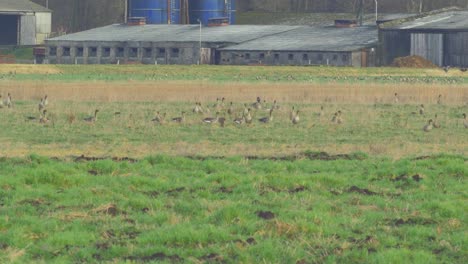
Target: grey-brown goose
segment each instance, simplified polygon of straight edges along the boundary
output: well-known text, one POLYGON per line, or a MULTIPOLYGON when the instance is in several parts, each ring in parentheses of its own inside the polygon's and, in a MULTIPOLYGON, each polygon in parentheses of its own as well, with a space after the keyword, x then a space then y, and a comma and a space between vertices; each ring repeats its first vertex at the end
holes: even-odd
POLYGON ((420 115, 424 115, 425 113, 425 108, 423 104, 421 104, 419 108, 419 113, 420 115))
POLYGON ((249 107, 246 115, 244 115, 245 123, 247 124, 251 124, 253 120, 253 119, 251 115, 251 110, 249 107))
POLYGON ((264 123, 268 123, 272 121, 273 119, 273 114, 272 116, 273 110, 272 108, 269 113, 269 116, 265 117, 259 119, 259 122, 264 123))
POLYGON ((38 103, 38 108, 39 112, 42 112, 43 109, 44 111, 45 107, 44 100, 42 97, 41 100, 39 104, 38 103))
POLYGON ((468 128, 468 123, 467 116, 464 112, 463 115, 463 124, 465 128, 468 128))
POLYGON ((397 93, 395 93, 394 96, 394 102, 395 104, 399 103, 399 98, 397 93))
POLYGON ((220 117, 219 119, 218 117, 218 122, 221 126, 222 127, 226 126, 225 125, 226 118, 224 117, 220 117))
POLYGON ((48 97, 46 94, 43 100, 44 107, 46 107, 48 104, 48 97))
POLYGON ((261 98, 259 97, 258 96, 256 102, 252 104, 252 106, 253 108, 258 110, 262 108, 261 98))
POLYGON ((94 115, 89 117, 84 118, 84 121, 91 123, 93 123, 97 121, 97 114, 99 111, 97 108, 94 112, 94 115))
POLYGON ((324 107, 322 106, 321 105, 319 113, 317 114, 319 117, 323 117, 324 115, 324 107))
POLYGON ((234 123, 238 125, 240 125, 244 123, 244 119, 245 115, 242 115, 242 117, 238 117, 233 120, 234 123))
POLYGON ((211 124, 218 122, 219 116, 219 112, 217 112, 216 115, 216 117, 212 118, 214 117, 209 117, 202 120, 204 123, 211 124))
POLYGON ((41 116, 39 120, 39 122, 45 124, 43 123, 48 123, 49 121, 49 119, 47 117, 47 111, 48 110, 44 109, 41 116))
POLYGON ((182 113, 181 111, 181 115, 180 117, 176 117, 172 118, 172 121, 177 123, 181 123, 185 122, 185 116, 186 112, 184 110, 182 113))
POLYGON ((228 108, 227 112, 230 117, 234 112, 233 102, 230 102, 229 108, 228 108))
POLYGON ((12 98, 10 93, 9 92, 5 101, 5 103, 6 107, 11 108, 13 105, 12 98))
POLYGON ((292 121, 293 124, 298 124, 300 120, 299 115, 299 110, 297 110, 294 116, 291 121, 292 121))
POLYGON ((203 112, 203 108, 202 110, 201 104, 200 102, 196 102, 195 105, 195 106, 192 111, 193 113, 198 114, 202 114, 203 112))
POLYGON ((442 104, 442 96, 443 95, 439 94, 437 100, 437 104, 440 104, 438 105, 442 104))
POLYGON ((164 122, 165 114, 166 114, 165 112, 162 116, 159 111, 155 114, 157 115, 150 121, 161 124, 164 122))
POLYGON ((342 116, 342 112, 340 110, 336 113, 338 113, 336 122, 338 123, 336 124, 342 124, 344 121, 342 116))
POLYGON ((428 120, 428 123, 423 127, 423 131, 428 132, 432 130, 433 128, 433 120, 432 119, 428 120))
POLYGON ((295 107, 293 106, 291 110, 289 115, 289 119, 292 120, 294 118, 295 112, 295 107))

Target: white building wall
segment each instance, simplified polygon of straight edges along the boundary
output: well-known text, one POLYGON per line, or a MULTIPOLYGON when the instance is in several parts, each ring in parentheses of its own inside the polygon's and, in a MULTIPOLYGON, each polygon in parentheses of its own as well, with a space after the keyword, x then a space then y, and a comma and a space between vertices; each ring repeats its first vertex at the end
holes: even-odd
POLYGON ((36 44, 43 44, 44 40, 48 38, 51 32, 51 13, 49 12, 37 12, 36 14, 35 12, 36 20, 36 44))

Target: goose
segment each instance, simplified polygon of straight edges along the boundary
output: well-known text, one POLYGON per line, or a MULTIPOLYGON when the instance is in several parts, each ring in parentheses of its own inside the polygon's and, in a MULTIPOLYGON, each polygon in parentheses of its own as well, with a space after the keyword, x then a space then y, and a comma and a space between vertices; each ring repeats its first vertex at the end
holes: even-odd
POLYGON ((399 98, 397 93, 395 93, 394 96, 394 102, 395 104, 399 103, 399 98))
POLYGON ((294 116, 291 121, 292 121, 293 124, 298 124, 300 120, 299 115, 299 110, 297 110, 294 116))
POLYGON ((252 104, 252 106, 253 108, 258 110, 262 108, 261 98, 259 97, 258 96, 256 102, 252 104))
POLYGON ((450 69, 450 66, 444 66, 443 69, 447 74, 450 69))
POLYGON ((431 119, 427 121, 429 122, 423 127, 423 131, 428 132, 433 129, 433 120, 431 119))
POLYGON ((425 113, 425 109, 423 104, 421 104, 419 109, 419 113, 420 115, 424 115, 425 113))
POLYGON ((97 108, 94 112, 94 116, 91 116, 84 118, 84 121, 91 123, 93 123, 97 121, 97 114, 99 111, 97 108))
POLYGON ((247 124, 251 124, 253 120, 252 116, 251 115, 251 110, 249 107, 247 113, 244 117, 246 125, 247 124))
POLYGON ((41 100, 39 104, 38 103, 38 108, 39 112, 43 112, 41 111, 44 110, 45 107, 44 100, 42 97, 41 100))
POLYGON ((271 109, 269 113, 269 116, 268 117, 264 117, 259 119, 259 122, 264 123, 268 123, 272 121, 273 119, 272 112, 273 114, 273 109, 271 109))
POLYGON ((181 117, 178 117, 172 118, 172 121, 177 123, 181 123, 185 122, 185 114, 187 114, 183 111, 182 113, 181 111, 181 117))
POLYGON ((337 124, 342 124, 344 121, 342 117, 342 113, 340 110, 336 113, 338 114, 337 117, 337 121, 336 119, 337 124))
POLYGON ((324 107, 322 106, 321 105, 320 110, 318 114, 319 117, 323 117, 324 115, 324 107))
POLYGON ((215 118, 211 117, 206 118, 202 120, 204 123, 211 124, 218 122, 219 116, 219 111, 218 113, 217 111, 216 116, 215 118))
POLYGON ((229 108, 228 108, 227 112, 230 117, 233 113, 234 111, 233 105, 233 102, 230 102, 229 108))
POLYGON ((293 106, 289 115, 289 119, 292 120, 294 118, 295 112, 295 107, 293 106))
POLYGON ((331 120, 332 123, 337 123, 338 116, 338 112, 335 112, 331 120))
POLYGON ((248 104, 244 104, 244 109, 242 114, 243 116, 247 115, 247 114, 250 110, 247 105, 248 104))
POLYGON ((157 111, 156 116, 150 121, 161 124, 162 123, 164 118, 162 117, 164 116, 161 116, 159 111, 157 111))
POLYGON ((437 104, 440 104, 438 105, 442 104, 442 96, 440 93, 437 100, 437 104))
POLYGON ((465 72, 467 72, 468 69, 466 67, 462 67, 461 69, 460 67, 460 71, 465 72))
POLYGON ((441 125, 438 121, 438 116, 436 113, 433 121, 433 127, 436 128, 440 128, 441 126, 441 125))
POLYGON ((43 100, 44 107, 46 107, 48 104, 48 97, 46 94, 43 100))
MULTIPOLYGON (((270 110, 274 110, 277 109, 277 102, 278 101, 274 100, 273 105, 272 104, 271 108, 270 108, 264 109, 269 112, 270 110)), ((265 106, 266 104, 266 100, 264 104, 265 106)))
POLYGON ((12 100, 11 95, 9 92, 5 101, 5 105, 9 108, 13 107, 12 106, 12 100))
POLYGON ((204 112, 203 111, 201 107, 201 103, 197 102, 196 101, 195 106, 192 111, 192 112, 196 114, 200 114, 204 112))
POLYGON ((468 123, 467 116, 464 112, 462 116, 463 116, 463 124, 465 128, 468 128, 468 123))
POLYGON ((39 122, 45 124, 43 123, 48 123, 49 121, 49 119, 47 117, 47 111, 48 110, 44 109, 41 116, 39 120, 39 122))
POLYGON ((217 119, 219 120, 218 121, 221 126, 222 127, 226 126, 225 125, 226 118, 225 117, 221 117, 217 119))
POLYGON ((243 124, 244 120, 244 117, 246 116, 242 115, 242 117, 238 117, 233 120, 234 123, 238 125, 239 125, 243 124))

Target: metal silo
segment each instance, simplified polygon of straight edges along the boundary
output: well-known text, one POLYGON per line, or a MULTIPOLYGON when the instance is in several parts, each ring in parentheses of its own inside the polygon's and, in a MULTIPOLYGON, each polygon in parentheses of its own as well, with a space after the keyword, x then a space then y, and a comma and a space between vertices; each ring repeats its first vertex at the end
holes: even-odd
POLYGON ((180 20, 180 0, 129 0, 129 17, 145 17, 148 24, 179 24, 180 20))
POLYGON ((202 24, 207 25, 210 18, 228 17, 232 24, 235 20, 235 0, 194 0, 190 2, 189 8, 190 18, 190 23, 195 24, 199 23, 198 20, 202 21, 202 24))

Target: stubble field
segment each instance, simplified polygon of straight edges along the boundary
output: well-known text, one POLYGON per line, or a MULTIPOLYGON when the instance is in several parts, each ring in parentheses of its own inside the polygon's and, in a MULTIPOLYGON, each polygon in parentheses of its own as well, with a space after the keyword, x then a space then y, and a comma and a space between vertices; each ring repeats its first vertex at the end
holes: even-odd
POLYGON ((372 262, 393 263, 410 260, 417 263, 462 262, 466 257, 466 188, 468 139, 461 115, 468 112, 468 78, 460 71, 397 69, 356 69, 280 67, 108 66, 18 66, 0 66, 0 95, 12 94, 14 107, 0 109, 0 166, 0 253, 2 262, 181 262, 272 263, 372 262), (261 110, 252 110, 253 124, 236 125, 231 121, 258 97, 266 101, 261 110), (49 123, 39 124, 38 102, 47 93, 49 123), (227 119, 225 126, 204 124, 201 120, 218 112, 227 119), (275 99, 279 102, 271 123, 263 124, 256 120, 267 115, 275 99), (435 114, 442 127, 425 133, 422 128, 435 114), (294 126, 289 119, 292 106, 300 110, 300 123, 294 126), (191 113, 197 100, 211 111, 203 114, 191 113), (151 122, 157 111, 168 114, 163 125, 151 122), (330 121, 336 111, 342 111, 343 124, 335 124, 330 121), (92 124, 82 121, 99 108, 98 120, 92 124), (182 111, 188 112, 183 124, 170 122, 170 118, 180 116, 182 111), (216 98, 226 98, 224 107, 216 106, 216 98), (229 103, 233 102, 234 114, 228 115, 229 103), (425 114, 419 114, 419 104, 424 104, 425 114), (399 102, 395 104, 394 93, 398 93, 399 102))

